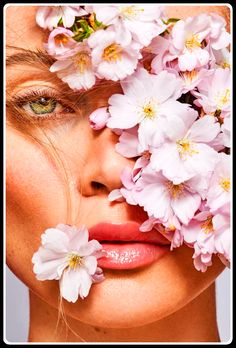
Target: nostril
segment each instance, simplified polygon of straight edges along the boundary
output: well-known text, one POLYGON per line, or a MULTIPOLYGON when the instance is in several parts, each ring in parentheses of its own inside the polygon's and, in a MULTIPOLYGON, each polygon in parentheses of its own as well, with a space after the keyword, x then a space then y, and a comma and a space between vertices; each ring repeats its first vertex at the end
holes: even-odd
POLYGON ((91 185, 94 190, 101 190, 106 188, 105 185, 102 184, 98 182, 94 181, 93 182, 92 180, 91 185))

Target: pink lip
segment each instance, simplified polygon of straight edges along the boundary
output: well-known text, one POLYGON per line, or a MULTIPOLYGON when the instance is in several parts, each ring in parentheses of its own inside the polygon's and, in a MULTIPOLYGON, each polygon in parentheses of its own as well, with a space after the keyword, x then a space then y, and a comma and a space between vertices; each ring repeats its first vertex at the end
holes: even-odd
POLYGON ((98 259, 98 265, 103 268, 116 269, 132 269, 148 265, 149 264, 160 259, 165 254, 170 250, 170 242, 163 236, 155 230, 148 232, 140 232, 139 229, 140 224, 133 222, 129 222, 121 224, 105 223, 100 223, 94 226, 89 229, 89 239, 95 239, 100 242, 106 252, 106 256, 98 259))

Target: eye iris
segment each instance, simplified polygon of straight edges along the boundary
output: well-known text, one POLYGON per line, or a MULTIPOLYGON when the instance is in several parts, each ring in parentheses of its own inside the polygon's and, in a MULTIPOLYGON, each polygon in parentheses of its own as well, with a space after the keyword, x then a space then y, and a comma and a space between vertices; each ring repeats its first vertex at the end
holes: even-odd
POLYGON ((42 97, 34 101, 30 102, 29 105, 32 111, 36 114, 45 114, 53 112, 55 110, 56 106, 57 103, 55 99, 42 97))

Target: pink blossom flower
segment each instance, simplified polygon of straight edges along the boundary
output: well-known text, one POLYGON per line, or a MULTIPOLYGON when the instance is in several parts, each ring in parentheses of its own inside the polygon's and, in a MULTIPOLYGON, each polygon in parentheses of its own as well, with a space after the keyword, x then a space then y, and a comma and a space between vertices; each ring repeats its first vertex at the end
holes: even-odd
POLYGON ((193 262, 196 269, 197 270, 203 272, 205 272, 206 271, 208 267, 212 265, 212 254, 206 251, 207 252, 202 251, 202 250, 196 242, 194 245, 194 247, 193 262))
POLYGON ((205 112, 213 114, 217 111, 220 112, 220 116, 223 118, 228 116, 230 111, 230 100, 231 78, 231 74, 230 69, 225 69, 219 68, 214 70, 211 76, 204 79, 198 84, 198 91, 192 93, 198 98, 194 102, 197 106, 201 106, 205 112))
POLYGON ((220 67, 224 69, 226 68, 230 68, 231 66, 231 56, 227 48, 224 48, 220 50, 215 50, 210 47, 211 57, 210 67, 213 68, 218 68, 220 67))
POLYGON ((215 13, 211 13, 210 18, 211 16, 211 29, 208 40, 212 49, 217 50, 227 47, 230 43, 230 35, 226 30, 226 22, 224 18, 215 13))
POLYGON ((45 29, 53 30, 53 27, 57 27, 59 20, 62 19, 63 26, 67 28, 71 27, 73 24, 76 16, 81 16, 87 14, 87 12, 83 10, 80 6, 60 6, 54 5, 56 6, 40 6, 37 12, 36 17, 36 21, 39 26, 45 29))
POLYGON ((210 208, 211 212, 214 212, 220 209, 226 210, 229 214, 230 197, 231 193, 230 186, 230 172, 231 168, 230 161, 230 155, 223 153, 218 153, 218 161, 216 165, 209 184, 209 189, 207 195, 207 204, 210 208))
POLYGON ((221 131, 212 141, 208 142, 208 145, 214 149, 214 150, 218 152, 225 149, 224 140, 224 136, 222 130, 222 125, 221 127, 221 131))
POLYGON ((141 177, 136 183, 132 193, 134 198, 138 205, 142 206, 149 216, 152 216, 164 223, 169 223, 170 219, 173 219, 173 215, 177 217, 182 223, 187 224, 191 219, 200 205, 201 201, 201 180, 197 177, 191 179, 178 185, 176 185, 165 177, 161 172, 154 172, 149 165, 143 169, 141 177))
POLYGON ((45 43, 45 48, 49 54, 53 56, 58 59, 65 59, 65 57, 69 55, 73 55, 74 51, 73 49, 77 46, 78 46, 78 43, 74 40, 72 38, 75 34, 70 30, 63 27, 59 27, 51 31, 51 32, 48 39, 48 43, 46 45, 45 43))
POLYGON ((101 107, 92 112, 89 117, 90 126, 95 130, 99 130, 103 129, 106 125, 107 121, 110 116, 108 110, 107 112, 107 107, 101 107))
POLYGON ((152 4, 151 6, 142 4, 140 5, 132 5, 128 4, 126 5, 121 5, 117 6, 113 5, 109 6, 94 6, 94 10, 96 14, 97 19, 107 25, 111 25, 112 24, 119 28, 122 33, 124 42, 130 43, 132 39, 136 40, 138 42, 143 46, 147 46, 150 42, 152 38, 160 34, 166 29, 166 25, 161 21, 161 17, 164 15, 162 6, 152 4))
POLYGON ((96 80, 94 71, 92 66, 91 57, 91 51, 87 44, 85 40, 76 47, 76 53, 72 56, 66 57, 65 59, 57 60, 50 68, 50 72, 57 72, 57 76, 63 80, 61 81, 68 83, 69 87, 74 90, 87 89, 91 88, 95 84, 96 80))
POLYGON ((137 126, 134 127, 127 130, 123 130, 119 138, 119 142, 117 143, 115 147, 117 152, 124 156, 125 157, 130 158, 139 156, 141 153, 139 150, 138 130, 137 126))
POLYGON ((149 159, 148 159, 144 157, 140 157, 136 162, 133 168, 127 167, 124 168, 121 174, 121 181, 123 185, 120 189, 116 189, 110 192, 109 196, 108 197, 109 201, 122 201, 122 196, 126 200, 128 204, 135 205, 137 205, 136 196, 137 192, 135 191, 140 191, 140 189, 136 187, 136 182, 140 177, 143 169, 148 166, 149 159))
POLYGON ((135 184, 133 176, 132 169, 129 167, 125 167, 122 172, 121 175, 121 181, 123 185, 120 189, 116 189, 111 191, 108 196, 109 201, 121 201, 126 200, 128 204, 135 205, 137 204, 134 198, 133 194, 135 191, 135 184))
MULTIPOLYGON (((154 216, 150 216, 147 220, 143 222, 139 229, 142 232, 148 232, 154 229, 159 233, 163 235, 166 239, 170 241, 172 246, 172 241, 175 234, 175 228, 173 229, 164 228, 164 227, 160 220, 155 218, 154 216)), ((179 238, 176 238, 176 247, 177 245, 177 239, 179 238)), ((171 249, 171 246, 170 247, 171 249)))
POLYGON ((211 28, 211 17, 205 14, 201 14, 194 17, 189 17, 185 20, 179 20, 174 26, 172 30, 172 39, 171 41, 172 45, 170 48, 170 52, 173 56, 178 57, 178 63, 180 71, 190 71, 196 68, 202 67, 208 63, 210 57, 208 52, 203 46, 203 40, 209 35, 211 28))
POLYGON ((212 254, 222 254, 226 260, 230 260, 230 242, 229 220, 227 215, 217 214, 215 216, 208 210, 204 210, 196 215, 188 225, 182 225, 182 232, 185 242, 193 245, 195 251, 193 256, 195 268, 204 272, 212 263, 212 254))
POLYGON ((154 58, 151 63, 152 72, 156 74, 157 74, 166 69, 166 64, 168 60, 168 58, 166 61, 166 56, 168 57, 169 49, 170 44, 171 46, 171 42, 167 39, 161 36, 156 36, 152 41, 149 47, 148 48, 151 53, 156 54, 154 58))
POLYGON ((139 125, 138 133, 140 145, 140 151, 144 151, 149 150, 149 144, 153 142, 150 140, 154 137, 157 142, 161 142, 163 137, 162 134, 162 129, 165 124, 166 117, 173 115, 173 109, 175 113, 182 113, 185 106, 176 100, 180 95, 180 81, 176 80, 175 76, 164 71, 157 75, 149 74, 145 69, 141 69, 131 77, 121 82, 121 84, 124 94, 116 94, 109 98, 108 100, 111 117, 108 121, 107 126, 111 128, 129 129, 137 125, 139 125), (162 88, 164 84, 166 88, 162 88), (123 115, 129 115, 126 117, 123 115))
POLYGON ((60 290, 61 296, 70 302, 76 302, 79 297, 83 298, 88 296, 92 283, 103 280, 102 271, 97 265, 97 259, 103 256, 102 247, 98 241, 94 240, 88 241, 88 230, 84 227, 78 228, 74 226, 60 224, 53 228, 47 229, 41 237, 42 245, 39 249, 33 256, 32 261, 34 265, 33 270, 38 280, 51 280, 55 279, 60 281, 60 290))
POLYGON ((134 181, 136 182, 138 180, 142 173, 142 170, 146 167, 147 167, 150 162, 150 154, 146 154, 145 152, 142 156, 137 159, 134 165, 132 172, 132 176, 134 181))
POLYGON ((217 159, 217 152, 207 144, 216 137, 220 130, 220 126, 214 119, 212 116, 206 116, 196 121, 195 120, 198 116, 197 112, 188 113, 188 118, 182 113, 183 120, 178 117, 167 119, 165 129, 166 141, 152 152, 151 159, 152 168, 157 171, 162 170, 164 175, 170 180, 177 184, 199 174, 206 178, 214 169, 217 159))
POLYGON ((184 240, 183 235, 181 230, 177 229, 174 232, 171 242, 171 246, 170 248, 172 251, 175 247, 176 248, 180 247, 183 243, 184 240))
POLYGON ((110 80, 116 81, 121 80, 128 76, 132 74, 137 66, 138 60, 141 56, 139 50, 135 44, 124 45, 124 44, 121 38, 111 27, 105 30, 99 30, 89 36, 88 43, 92 50, 91 54, 92 58, 92 64, 96 71, 96 75, 100 78, 104 78, 110 80))
POLYGON ((152 216, 147 219, 147 220, 143 222, 139 229, 142 232, 148 232, 152 230, 156 225, 160 223, 160 222, 161 221, 153 216, 152 216))
POLYGON ((223 263, 228 267, 230 266, 231 260, 231 250, 232 236, 232 232, 230 228, 230 216, 225 214, 221 214, 219 213, 214 216, 213 220, 213 224, 215 231, 215 247, 217 255, 218 255, 223 263))
POLYGON ((204 68, 199 68, 201 69, 194 69, 191 71, 187 71, 179 72, 179 76, 182 82, 182 93, 186 93, 190 91, 193 91, 199 84, 202 80, 206 80, 208 76, 212 75, 210 74, 212 73, 208 70, 204 68))

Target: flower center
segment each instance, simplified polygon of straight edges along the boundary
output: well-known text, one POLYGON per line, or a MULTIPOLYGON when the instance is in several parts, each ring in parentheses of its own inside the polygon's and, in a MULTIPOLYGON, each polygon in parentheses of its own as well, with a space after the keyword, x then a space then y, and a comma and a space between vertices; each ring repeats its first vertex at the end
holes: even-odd
POLYGON ((142 152, 142 157, 144 157, 146 159, 150 159, 151 155, 151 153, 147 150, 146 150, 142 152))
POLYGON ((199 152, 195 150, 194 150, 193 146, 194 144, 190 141, 187 139, 182 139, 178 141, 177 142, 177 148, 181 158, 188 156, 193 156, 191 155, 196 154, 199 152))
POLYGON ((74 59, 75 63, 75 64, 78 68, 80 73, 85 73, 83 72, 91 66, 91 59, 88 53, 86 52, 79 52, 81 53, 77 53, 74 59))
POLYGON ((190 85, 197 77, 198 73, 197 74, 196 70, 192 70, 192 71, 181 72, 180 74, 181 78, 182 76, 186 85, 190 85))
POLYGON ((224 191, 229 192, 230 188, 230 180, 229 178, 225 178, 220 181, 220 185, 223 189, 224 191))
POLYGON ((148 102, 148 103, 144 105, 142 109, 144 114, 144 117, 148 119, 154 119, 156 116, 156 108, 154 103, 152 102, 148 102))
POLYGON ((142 7, 141 9, 136 7, 137 6, 131 5, 133 6, 125 6, 121 8, 121 14, 125 17, 129 18, 130 19, 137 17, 139 13, 144 11, 144 10, 142 7))
POLYGON ((220 109, 225 105, 229 103, 230 95, 230 89, 228 88, 219 96, 218 94, 217 98, 216 96, 218 109, 220 109))
POLYGON ((220 65, 223 69, 230 68, 230 64, 228 62, 224 61, 223 60, 220 64, 220 65))
POLYGON ((173 199, 174 198, 178 198, 179 196, 182 192, 184 188, 184 186, 185 185, 181 184, 176 185, 172 183, 174 182, 168 181, 166 185, 173 199))
POLYGON ((81 266, 83 263, 83 258, 77 254, 75 253, 71 253, 69 256, 68 264, 71 269, 75 269, 77 266, 81 266))
POLYGON ((112 44, 110 45, 104 49, 102 57, 105 60, 109 62, 114 61, 116 61, 121 58, 122 49, 120 45, 116 44, 112 44))
POLYGON ((211 215, 207 217, 207 218, 201 226, 201 229, 205 232, 203 233, 208 234, 212 232, 213 232, 214 228, 213 230, 212 218, 213 218, 211 215))
POLYGON ((195 49, 193 48, 201 47, 201 43, 198 38, 198 35, 191 34, 193 35, 189 36, 185 42, 185 47, 190 50, 195 49))
POLYGON ((68 40, 69 42, 69 37, 64 34, 59 34, 55 36, 54 39, 55 43, 58 45, 63 44, 67 44, 68 40))

